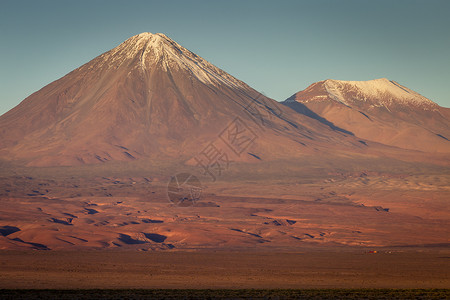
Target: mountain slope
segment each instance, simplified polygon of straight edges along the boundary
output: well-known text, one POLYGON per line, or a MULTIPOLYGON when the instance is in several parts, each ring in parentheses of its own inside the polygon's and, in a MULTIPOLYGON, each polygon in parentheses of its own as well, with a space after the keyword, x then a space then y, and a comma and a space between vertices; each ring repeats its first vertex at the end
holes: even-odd
POLYGON ((71 165, 142 159, 164 160, 173 159, 188 160, 217 138, 232 121, 238 118, 254 136, 254 143, 236 159, 246 161, 261 158, 268 160, 316 152, 319 148, 326 152, 330 146, 345 151, 367 151, 351 135, 338 131, 311 118, 300 115, 257 92, 244 83, 221 70, 162 34, 142 33, 131 38, 31 95, 16 107, 0 117, 0 157, 32 166, 71 165), (253 155, 245 153, 251 150, 253 155))
POLYGON ((350 81, 326 80, 312 84, 306 89, 295 94, 282 103, 301 113, 326 120, 335 126, 365 139, 402 148, 431 152, 450 152, 450 109, 442 107, 419 94, 395 82, 383 78, 369 81, 350 81))

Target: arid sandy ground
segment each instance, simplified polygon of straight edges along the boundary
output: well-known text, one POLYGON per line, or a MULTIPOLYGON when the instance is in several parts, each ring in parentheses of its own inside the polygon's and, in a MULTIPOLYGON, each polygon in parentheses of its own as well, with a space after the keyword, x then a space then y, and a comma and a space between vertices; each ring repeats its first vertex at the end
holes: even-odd
POLYGON ((399 252, 370 254, 355 250, 351 251, 281 253, 263 252, 138 252, 131 251, 111 252, 100 251, 88 252, 35 251, 31 252, 1 251, 0 288, 41 288, 64 289, 87 288, 185 288, 189 289, 208 288, 357 288, 448 288, 450 284, 450 260, 448 251, 418 252, 399 252))
MULTIPOLYGON (((107 172, 93 168, 91 173, 75 169, 66 170, 38 169, 3 171, 1 179, 0 235, 0 288, 302 288, 306 287, 449 288, 450 222, 448 203, 450 196, 450 175, 444 167, 416 164, 392 164, 391 169, 386 165, 371 169, 330 167, 326 170, 309 166, 297 169, 286 166, 284 174, 270 174, 270 166, 249 166, 247 170, 231 168, 215 183, 201 177, 203 192, 195 206, 183 207, 171 205, 167 196, 167 183, 170 177, 163 174, 147 175, 146 171, 110 171, 108 176, 98 175, 107 172)), ((171 175, 175 170, 166 170, 171 175)))
POLYGON ((336 247, 359 246, 368 248, 417 246, 436 247, 448 247, 450 243, 450 214, 448 203, 450 196, 450 175, 440 170, 428 169, 426 173, 420 170, 410 173, 378 171, 349 171, 321 173, 308 170, 293 176, 273 176, 252 172, 253 176, 239 177, 231 173, 215 183, 203 180, 203 192, 195 206, 183 207, 171 205, 167 196, 167 178, 136 176, 131 177, 109 176, 44 177, 40 175, 7 176, 0 178, 2 189, 0 213, 0 249, 19 250, 29 249, 74 250, 102 249, 123 250, 165 250, 172 251, 198 249, 217 249, 300 250, 306 247, 336 247))

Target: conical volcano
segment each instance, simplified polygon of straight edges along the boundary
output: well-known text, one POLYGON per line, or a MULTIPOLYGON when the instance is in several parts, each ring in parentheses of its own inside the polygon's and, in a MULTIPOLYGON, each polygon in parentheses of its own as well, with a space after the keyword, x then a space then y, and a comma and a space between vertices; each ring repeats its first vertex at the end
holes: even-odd
POLYGON ((238 125, 249 133, 247 146, 238 148, 236 159, 245 161, 259 159, 269 160, 334 148, 350 148, 358 152, 363 147, 348 134, 308 117, 298 114, 277 102, 262 95, 243 82, 233 77, 177 43, 163 34, 143 33, 130 38, 115 48, 101 55, 31 95, 16 107, 0 117, 0 153, 3 158, 34 166, 72 165, 141 159, 179 159, 188 161, 211 142, 226 135, 227 128, 239 132, 238 125))

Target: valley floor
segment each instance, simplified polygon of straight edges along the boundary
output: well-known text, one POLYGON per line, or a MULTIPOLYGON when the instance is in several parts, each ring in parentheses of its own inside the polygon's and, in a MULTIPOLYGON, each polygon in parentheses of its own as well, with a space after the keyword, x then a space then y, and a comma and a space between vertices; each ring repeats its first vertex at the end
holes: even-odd
POLYGON ((286 174, 266 174, 266 168, 251 170, 245 175, 241 169, 231 170, 216 182, 202 180, 201 194, 194 206, 176 206, 168 200, 167 187, 170 176, 148 176, 144 174, 117 175, 76 174, 72 176, 52 172, 42 175, 29 170, 18 175, 4 174, 0 177, 0 288, 5 289, 112 289, 179 288, 183 289, 314 288, 448 288, 450 284, 450 214, 448 202, 450 198, 450 176, 447 169, 434 167, 420 169, 420 165, 411 165, 411 169, 400 169, 369 171, 345 171, 334 169, 303 168, 296 171, 286 168, 286 174))
POLYGON ((11 250, 136 250, 145 251, 160 250, 169 251, 209 249, 216 250, 298 251, 313 247, 360 247, 364 249, 418 247, 450 247, 449 175, 393 175, 377 173, 364 173, 331 174, 326 177, 300 179, 296 177, 289 180, 237 180, 233 182, 226 181, 204 184, 201 195, 194 206, 177 206, 169 202, 166 184, 146 178, 123 178, 115 177, 60 179, 42 179, 26 176, 0 178, 3 188, 0 210, 0 249, 11 250))
POLYGON ((69 252, 59 251, 0 251, 0 288, 5 289, 152 289, 170 288, 183 289, 267 289, 336 288, 448 288, 450 284, 450 252, 445 250, 437 251, 407 251, 369 253, 354 249, 346 252, 338 251, 272 252, 243 252, 217 251, 175 252, 95 251, 85 252, 73 251, 69 252))

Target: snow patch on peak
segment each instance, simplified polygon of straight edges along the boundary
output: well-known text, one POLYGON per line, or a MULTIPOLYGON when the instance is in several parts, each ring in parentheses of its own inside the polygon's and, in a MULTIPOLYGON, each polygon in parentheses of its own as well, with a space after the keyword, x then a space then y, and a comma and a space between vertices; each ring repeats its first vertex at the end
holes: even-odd
POLYGON ((333 100, 344 104, 348 106, 350 104, 346 101, 346 97, 343 95, 342 91, 343 86, 341 82, 337 80, 327 80, 324 82, 324 86, 327 92, 333 100))
POLYGON ((152 36, 155 35, 150 32, 144 32, 142 33, 141 33, 137 35, 133 36, 135 37, 142 38, 147 38, 152 36))
POLYGON ((161 38, 170 39, 165 34, 161 33, 156 33, 154 34, 150 32, 143 32, 141 33, 136 35, 129 38, 128 40, 137 39, 157 39, 161 38))
POLYGON ((331 79, 324 81, 324 87, 333 99, 346 105, 350 105, 351 103, 356 101, 371 102, 376 106, 384 106, 394 104, 413 105, 427 107, 433 107, 437 105, 425 97, 401 85, 394 81, 389 80, 385 78, 381 78, 367 81, 349 81, 333 80, 331 79))
POLYGON ((171 70, 180 70, 188 73, 205 84, 212 85, 224 85, 245 90, 249 88, 246 84, 223 71, 194 53, 185 48, 162 33, 153 34, 149 32, 143 32, 128 39, 115 48, 103 54, 97 58, 96 68, 116 69, 123 65, 140 69, 142 73, 154 68, 157 66, 166 71, 171 70), (132 67, 129 62, 133 62, 132 67))
POLYGON ((162 38, 171 39, 169 38, 168 37, 168 36, 162 33, 156 33, 155 35, 162 37, 162 38))

